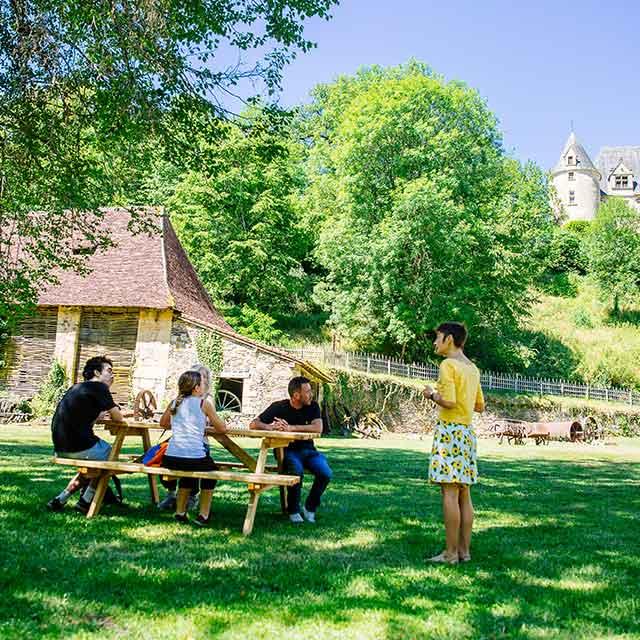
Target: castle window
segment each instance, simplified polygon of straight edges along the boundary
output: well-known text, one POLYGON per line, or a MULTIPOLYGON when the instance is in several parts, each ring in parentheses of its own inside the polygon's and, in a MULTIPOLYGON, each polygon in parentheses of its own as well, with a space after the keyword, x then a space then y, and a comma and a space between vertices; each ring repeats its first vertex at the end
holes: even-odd
POLYGON ((576 164, 574 156, 568 156, 567 160, 567 164, 571 166, 575 165, 576 164))
POLYGON ((572 171, 571 170, 568 174, 568 180, 570 181, 574 181, 575 179, 575 173, 572 171))
POLYGON ((571 190, 570 192, 569 190, 569 204, 576 204, 575 201, 575 191, 571 190))
POLYGON ((615 176, 615 188, 618 189, 627 189, 629 186, 629 176, 625 175, 622 176, 618 175, 619 176, 615 176))

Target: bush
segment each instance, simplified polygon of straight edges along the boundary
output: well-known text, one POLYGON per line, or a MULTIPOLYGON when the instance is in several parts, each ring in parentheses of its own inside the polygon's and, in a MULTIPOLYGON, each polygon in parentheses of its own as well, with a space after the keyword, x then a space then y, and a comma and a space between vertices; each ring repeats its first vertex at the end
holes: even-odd
POLYGON ((54 361, 46 379, 37 395, 31 400, 31 406, 35 417, 44 417, 53 414, 57 405, 68 386, 68 381, 65 369, 59 362, 54 361))

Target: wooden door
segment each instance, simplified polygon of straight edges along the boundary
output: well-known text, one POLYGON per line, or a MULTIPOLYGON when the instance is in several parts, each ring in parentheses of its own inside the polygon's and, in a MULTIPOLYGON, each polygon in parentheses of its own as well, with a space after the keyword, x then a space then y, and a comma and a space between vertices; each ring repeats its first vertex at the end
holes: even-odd
POLYGON ((81 316, 78 353, 76 369, 76 381, 83 381, 82 373, 84 365, 89 358, 101 355, 108 357, 113 362, 114 382, 111 391, 117 403, 126 404, 130 402, 132 378, 137 337, 139 312, 99 311, 83 310, 81 316))

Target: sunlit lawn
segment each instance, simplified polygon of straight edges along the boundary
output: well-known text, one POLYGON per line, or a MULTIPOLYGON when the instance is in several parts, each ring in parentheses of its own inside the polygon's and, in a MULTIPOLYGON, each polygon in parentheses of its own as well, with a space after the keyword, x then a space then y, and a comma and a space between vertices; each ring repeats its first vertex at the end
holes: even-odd
POLYGON ((481 638, 640 638, 640 441, 619 441, 614 447, 562 444, 514 447, 481 440, 481 483, 474 492, 477 516, 472 563, 455 567, 429 566, 424 558, 441 550, 439 493, 424 482, 429 440, 393 438, 378 442, 326 438, 322 443, 336 473, 316 525, 291 526, 280 514, 277 491, 263 494, 253 536, 245 539, 240 532, 245 510, 245 494, 238 486, 219 485, 214 499, 215 525, 207 531, 177 524, 150 506, 145 478, 133 476, 123 479, 128 508, 106 507, 99 518, 89 521, 71 509, 51 515, 43 505, 64 486, 70 470, 52 466, 48 430, 41 427, 0 426, 0 638, 308 638, 312 639, 481 638))

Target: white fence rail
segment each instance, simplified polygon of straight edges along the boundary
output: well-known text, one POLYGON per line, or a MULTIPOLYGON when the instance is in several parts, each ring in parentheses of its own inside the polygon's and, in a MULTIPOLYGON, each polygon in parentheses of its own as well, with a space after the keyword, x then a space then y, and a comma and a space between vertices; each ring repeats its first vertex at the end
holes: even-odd
MULTIPOLYGON (((640 405, 640 393, 631 389, 610 388, 562 380, 515 376, 483 371, 481 378, 483 389, 509 391, 521 393, 570 397, 594 400, 622 402, 632 405, 640 405)), ((348 352, 338 352, 320 348, 310 347, 308 348, 288 349, 289 353, 297 357, 329 366, 404 377, 436 380, 438 373, 438 367, 429 363, 409 363, 375 354, 348 352)))

